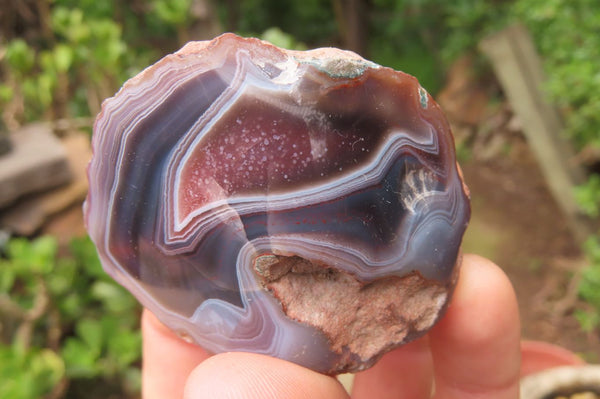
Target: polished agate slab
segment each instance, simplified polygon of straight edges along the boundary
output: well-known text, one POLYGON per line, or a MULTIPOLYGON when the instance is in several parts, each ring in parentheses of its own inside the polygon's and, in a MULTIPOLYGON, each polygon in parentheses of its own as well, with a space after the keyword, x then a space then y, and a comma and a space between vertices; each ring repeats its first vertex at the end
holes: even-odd
POLYGON ((87 226, 105 269, 172 330, 212 352, 249 351, 279 357, 327 374, 355 371, 371 366, 384 352, 425 334, 443 313, 456 280, 460 243, 470 215, 467 191, 456 164, 452 133, 439 107, 413 77, 369 62, 353 53, 330 48, 301 52, 283 50, 259 40, 226 34, 211 41, 191 43, 135 76, 112 98, 105 101, 95 124, 93 140, 94 155, 89 167, 90 188, 85 208, 87 226))

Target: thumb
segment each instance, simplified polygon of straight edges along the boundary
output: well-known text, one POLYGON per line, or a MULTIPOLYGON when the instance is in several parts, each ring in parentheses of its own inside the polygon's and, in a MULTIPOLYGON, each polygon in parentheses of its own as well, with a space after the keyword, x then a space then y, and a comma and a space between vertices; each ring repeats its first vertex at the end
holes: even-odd
POLYGON ((239 399, 305 399, 347 399, 348 397, 344 389, 336 379, 318 373, 287 361, 262 355, 238 352, 216 354, 198 365, 190 375, 185 386, 184 399, 191 399, 211 398, 220 399, 232 398, 239 399))

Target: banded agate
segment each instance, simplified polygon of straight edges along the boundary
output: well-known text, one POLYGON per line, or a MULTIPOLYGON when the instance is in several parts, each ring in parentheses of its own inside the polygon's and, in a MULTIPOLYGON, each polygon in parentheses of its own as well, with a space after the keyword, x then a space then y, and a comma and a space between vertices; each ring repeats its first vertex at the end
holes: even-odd
POLYGON ((423 335, 444 312, 456 280, 460 243, 470 215, 467 190, 456 164, 452 134, 439 107, 413 77, 369 62, 353 53, 331 48, 301 52, 284 50, 262 41, 225 34, 211 41, 191 43, 130 79, 114 97, 106 100, 95 123, 93 141, 94 155, 89 167, 90 188, 85 207, 87 229, 95 243, 104 268, 172 330, 212 352, 249 351, 279 357, 328 374, 360 370, 372 365, 384 352, 423 335))

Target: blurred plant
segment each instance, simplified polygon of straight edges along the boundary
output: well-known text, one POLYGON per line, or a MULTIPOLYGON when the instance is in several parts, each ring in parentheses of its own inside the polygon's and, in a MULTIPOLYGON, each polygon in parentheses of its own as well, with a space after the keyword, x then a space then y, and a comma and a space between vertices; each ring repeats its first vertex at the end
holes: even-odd
POLYGON ((35 48, 21 39, 15 39, 8 43, 6 49, 6 62, 4 70, 5 81, 0 87, 0 101, 5 103, 12 102, 13 115, 4 115, 8 125, 12 127, 28 120, 64 118, 68 115, 79 116, 97 112, 102 98, 111 94, 126 69, 123 64, 125 45, 120 39, 120 29, 113 21, 106 19, 85 20, 83 10, 56 7, 52 10, 51 19, 53 34, 52 44, 44 48, 35 48), (77 95, 70 99, 68 94, 78 90, 85 92, 85 101, 81 102, 77 95), (71 87, 75 82, 82 87, 71 87))
POLYGON ((27 37, 16 37, 4 43, 0 42, 0 105, 3 109, 2 118, 7 127, 14 129, 27 122, 35 120, 47 120, 95 115, 99 111, 102 100, 114 94, 122 82, 150 63, 158 54, 145 40, 153 40, 155 32, 169 39, 173 27, 178 26, 185 13, 183 8, 189 5, 189 0, 168 1, 156 0, 145 9, 135 11, 115 0, 101 2, 66 0, 52 0, 48 6, 39 10, 48 14, 39 16, 39 21, 45 21, 47 25, 29 28, 27 37), (123 32, 122 26, 126 26, 131 30, 123 32), (133 47, 125 43, 137 43, 133 47))
POLYGON ((10 346, 0 346, 0 374, 2 378, 0 382, 0 396, 4 398, 39 398, 49 394, 50 397, 57 397, 56 393, 60 393, 61 387, 60 381, 64 378, 65 372, 64 362, 55 352, 49 349, 29 348, 27 349, 16 343, 10 346))
POLYGON ((292 50, 306 50, 306 45, 298 41, 291 35, 282 31, 280 28, 273 27, 264 31, 260 37, 260 38, 280 47, 292 50))
POLYGON ((275 27, 285 32, 299 42, 308 43, 312 46, 330 45, 335 42, 337 33, 334 12, 332 6, 332 0, 296 0, 283 2, 279 0, 247 0, 237 1, 227 0, 229 1, 218 2, 219 12, 228 30, 236 31, 245 36, 258 36, 267 29, 275 27))
POLYGON ((163 25, 168 27, 172 27, 177 38, 177 42, 181 45, 191 40, 189 29, 193 19, 190 12, 194 0, 152 0, 151 7, 151 13, 149 13, 149 18, 154 19, 158 22, 157 25, 163 25))
POLYGON ((548 77, 547 88, 553 99, 564 110, 569 135, 580 148, 590 144, 600 147, 600 75, 597 67, 600 63, 600 9, 596 0, 583 0, 574 2, 567 0, 516 0, 514 8, 515 15, 526 22, 535 38, 538 47, 544 58, 544 64, 548 77))
POLYGON ((0 352, 0 397, 27 398, 76 396, 80 393, 87 397, 102 397, 121 392, 133 394, 139 391, 139 367, 141 340, 138 324, 140 307, 127 291, 117 284, 102 270, 93 245, 88 238, 74 239, 70 246, 71 256, 57 258, 57 243, 53 237, 42 237, 34 240, 14 239, 8 242, 5 259, 0 259, 0 320, 2 327, 0 352))
POLYGON ((591 175, 587 183, 577 188, 575 194, 576 194, 576 198, 581 208, 589 215, 594 218, 600 217, 600 175, 595 174, 591 175))
MULTIPOLYGON (((513 9, 514 14, 526 23, 533 35, 544 60, 544 65, 548 79, 546 88, 552 99, 561 109, 565 118, 566 133, 579 150, 595 148, 600 150, 600 74, 597 69, 600 64, 600 9, 596 0, 571 1, 567 0, 516 0, 513 9)), ((576 313, 583 327, 589 330, 600 326, 600 236, 596 235, 585 242, 584 249, 590 262, 589 267, 583 271, 582 280, 579 289, 580 295, 591 305, 592 310, 576 313)), ((600 174, 592 174, 587 182, 576 190, 576 197, 583 211, 593 218, 600 216, 600 174)))
POLYGON ((158 18, 170 25, 175 26, 180 26, 185 27, 188 21, 190 13, 191 0, 153 0, 152 5, 152 9, 158 18))
POLYGON ((584 330, 591 331, 600 327, 600 240, 597 236, 589 238, 584 245, 584 249, 591 263, 590 266, 583 270, 582 279, 579 288, 579 293, 584 300, 590 305, 590 308, 583 310, 577 310, 576 316, 584 330))

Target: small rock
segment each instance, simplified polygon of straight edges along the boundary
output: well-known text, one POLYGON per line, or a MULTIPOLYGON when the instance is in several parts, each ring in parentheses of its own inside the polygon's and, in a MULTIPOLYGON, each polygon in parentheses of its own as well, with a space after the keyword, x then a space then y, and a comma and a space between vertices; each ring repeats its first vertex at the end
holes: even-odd
POLYGON ((31 193, 58 186, 68 182, 72 176, 69 167, 65 150, 59 139, 54 136, 48 125, 42 124, 31 124, 11 134, 12 151, 0 158, 0 207, 6 206, 25 194, 31 193))
POLYGON ((21 235, 30 235, 36 232, 46 221, 50 216, 64 210, 77 202, 79 208, 87 192, 88 187, 86 173, 86 168, 91 156, 89 139, 83 133, 67 137, 62 141, 62 145, 66 151, 68 159, 68 166, 73 172, 73 179, 70 184, 55 188, 49 191, 30 196, 20 201, 0 214, 0 225, 13 233, 21 235))

